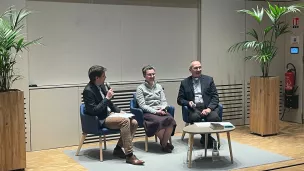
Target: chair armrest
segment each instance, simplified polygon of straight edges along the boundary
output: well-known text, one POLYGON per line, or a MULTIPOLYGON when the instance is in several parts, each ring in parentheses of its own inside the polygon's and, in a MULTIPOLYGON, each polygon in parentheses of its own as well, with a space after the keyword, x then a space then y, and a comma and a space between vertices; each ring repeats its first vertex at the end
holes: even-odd
POLYGON ((168 110, 167 108, 168 114, 169 112, 174 119, 175 107, 174 106, 168 106, 168 110))
POLYGON ((183 121, 187 123, 189 123, 189 118, 188 120, 189 116, 189 111, 187 106, 182 106, 182 111, 183 121))
POLYGON ((143 113, 142 109, 136 108, 130 108, 131 113, 135 115, 135 119, 137 120, 138 124, 139 127, 143 127, 143 120, 144 122, 143 117, 143 113))
POLYGON ((92 116, 84 114, 81 114, 81 121, 82 129, 83 133, 90 134, 99 134, 100 130, 100 124, 98 118, 96 116, 92 116))
POLYGON ((139 127, 143 127, 143 110, 139 108, 138 107, 135 97, 135 92, 133 95, 133 99, 130 100, 130 112, 134 114, 135 116, 136 121, 137 119, 138 125, 139 127))

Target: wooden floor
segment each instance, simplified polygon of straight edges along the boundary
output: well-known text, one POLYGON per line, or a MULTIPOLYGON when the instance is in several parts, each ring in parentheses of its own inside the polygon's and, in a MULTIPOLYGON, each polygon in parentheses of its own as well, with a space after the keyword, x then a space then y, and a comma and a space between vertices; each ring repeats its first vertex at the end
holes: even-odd
MULTIPOLYGON (((275 170, 291 170, 295 171, 300 170, 304 170, 304 125, 294 123, 280 122, 280 133, 274 136, 262 137, 256 135, 250 134, 249 127, 245 126, 237 127, 237 129, 231 133, 232 140, 241 143, 249 145, 276 153, 294 158, 294 160, 288 160, 290 161, 276 163, 249 168, 239 170, 243 170, 247 171, 256 170, 268 170, 266 169, 275 170), (283 167, 280 169, 274 169, 279 167, 283 167), (290 165, 296 165, 291 167, 290 165)), ((65 155, 63 151, 69 149, 77 149, 77 146, 62 148, 32 152, 27 152, 27 167, 26 171, 85 171, 86 169, 72 159, 65 155)), ((98 144, 87 144, 82 147, 89 147, 91 146, 98 147, 98 144)), ((137 138, 133 141, 140 140, 144 140, 144 138, 137 138)), ((111 144, 116 143, 116 141, 110 141, 107 143, 111 144)), ((223 134, 222 138, 226 138, 223 134)))

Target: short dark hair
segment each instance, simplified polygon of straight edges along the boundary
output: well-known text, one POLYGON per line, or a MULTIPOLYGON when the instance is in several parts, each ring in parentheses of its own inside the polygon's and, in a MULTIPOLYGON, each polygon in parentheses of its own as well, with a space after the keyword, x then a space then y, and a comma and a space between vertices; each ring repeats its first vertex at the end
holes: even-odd
POLYGON ((150 65, 146 65, 148 66, 144 66, 142 69, 142 73, 144 77, 146 75, 146 71, 149 70, 153 69, 154 70, 156 69, 152 66, 150 65))
POLYGON ((88 72, 88 75, 91 82, 95 82, 96 78, 97 77, 101 77, 104 72, 105 74, 105 72, 107 69, 105 67, 97 65, 95 65, 91 67, 90 68, 88 72))

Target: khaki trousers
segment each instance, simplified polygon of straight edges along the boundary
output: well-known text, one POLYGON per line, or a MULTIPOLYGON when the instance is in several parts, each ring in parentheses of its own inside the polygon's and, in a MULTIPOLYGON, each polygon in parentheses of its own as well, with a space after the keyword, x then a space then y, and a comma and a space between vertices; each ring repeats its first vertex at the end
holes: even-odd
POLYGON ((138 127, 138 124, 136 120, 134 119, 125 118, 119 117, 108 117, 105 119, 104 126, 110 129, 120 129, 120 138, 117 144, 118 146, 123 147, 126 154, 126 155, 132 153, 133 151, 133 146, 132 142, 136 131, 138 127))

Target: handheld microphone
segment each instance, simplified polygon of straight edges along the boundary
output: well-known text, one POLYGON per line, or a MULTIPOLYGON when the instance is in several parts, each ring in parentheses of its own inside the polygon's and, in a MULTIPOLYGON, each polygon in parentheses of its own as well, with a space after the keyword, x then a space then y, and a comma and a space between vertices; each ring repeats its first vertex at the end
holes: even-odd
POLYGON ((110 90, 111 88, 109 83, 107 82, 105 82, 106 91, 110 90))

